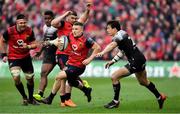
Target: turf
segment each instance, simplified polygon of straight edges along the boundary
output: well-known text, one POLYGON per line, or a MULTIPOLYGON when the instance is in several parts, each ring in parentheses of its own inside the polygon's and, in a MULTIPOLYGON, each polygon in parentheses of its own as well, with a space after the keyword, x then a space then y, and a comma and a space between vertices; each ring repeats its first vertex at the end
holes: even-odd
MULTIPOLYGON (((150 78, 150 80, 154 82, 159 90, 167 95, 168 97, 166 101, 162 110, 159 110, 157 102, 154 96, 145 88, 139 85, 136 79, 132 78, 126 78, 121 80, 121 97, 120 99, 121 103, 119 108, 113 109, 106 109, 102 106, 111 100, 113 96, 113 92, 110 78, 85 78, 89 82, 93 89, 92 94, 92 102, 88 103, 86 98, 81 91, 74 88, 72 92, 72 98, 74 102, 79 106, 75 108, 63 107, 65 108, 59 107, 60 98, 58 93, 54 100, 52 105, 46 105, 42 104, 39 106, 31 106, 33 105, 25 106, 21 106, 21 98, 19 94, 14 86, 12 79, 6 78, 0 78, 0 113, 28 113, 44 113, 42 114, 49 113, 64 113, 62 114, 69 113, 77 114, 80 113, 108 113, 106 114, 115 113, 129 113, 133 114, 134 113, 146 113, 144 114, 151 113, 180 113, 180 79, 176 78, 150 78)), ((45 94, 47 97, 50 92, 54 79, 50 79, 45 94)), ((40 79, 36 79, 35 84, 35 91, 37 91, 39 80, 40 79)), ((23 79, 24 86, 26 85, 23 79)))

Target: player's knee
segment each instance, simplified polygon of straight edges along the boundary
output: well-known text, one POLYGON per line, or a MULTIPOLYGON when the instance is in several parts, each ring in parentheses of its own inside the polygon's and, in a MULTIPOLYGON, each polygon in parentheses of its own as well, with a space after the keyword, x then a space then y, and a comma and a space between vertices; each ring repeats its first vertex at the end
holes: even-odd
POLYGON ((14 77, 19 77, 20 75, 20 69, 12 69, 11 71, 11 75, 14 77))
POLYGON ((116 82, 117 80, 117 78, 113 76, 111 78, 112 82, 116 82))
POLYGON ((24 73, 27 80, 30 79, 32 79, 34 77, 34 73, 24 73))
POLYGON ((41 73, 41 77, 47 77, 48 73, 47 71, 42 71, 41 73))
POLYGON ((15 83, 15 85, 16 85, 20 84, 21 80, 20 82, 20 77, 18 76, 14 76, 13 79, 15 83))
POLYGON ((148 84, 144 81, 142 81, 138 83, 142 86, 147 86, 148 84))

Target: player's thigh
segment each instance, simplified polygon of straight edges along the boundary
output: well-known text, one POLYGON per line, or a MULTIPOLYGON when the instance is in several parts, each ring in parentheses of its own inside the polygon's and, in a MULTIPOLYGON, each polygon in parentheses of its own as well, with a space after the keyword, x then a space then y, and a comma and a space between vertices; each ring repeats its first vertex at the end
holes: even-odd
POLYGON ((135 73, 135 75, 138 81, 141 85, 148 85, 149 84, 149 80, 147 78, 147 74, 146 70, 143 70, 143 71, 135 73))
POLYGON ((56 57, 56 59, 57 63, 61 70, 64 70, 65 66, 66 68, 66 63, 68 59, 69 56, 67 55, 62 54, 58 54, 56 57))
POLYGON ((57 75, 55 79, 57 80, 61 80, 59 81, 66 79, 67 77, 67 75, 65 71, 60 71, 57 75))
POLYGON ((120 68, 113 73, 112 75, 112 79, 120 79, 124 77, 131 75, 130 74, 129 70, 125 67, 121 67, 123 68, 120 68))
POLYGON ((43 63, 41 69, 41 76, 47 76, 53 69, 55 65, 56 64, 50 63, 43 63))
POLYGON ((18 83, 19 81, 20 83, 20 76, 21 68, 18 66, 14 66, 10 68, 10 71, 14 81, 18 83))
POLYGON ((34 77, 34 70, 31 57, 29 56, 27 57, 22 59, 21 62, 21 68, 24 73, 26 77, 26 79, 30 79, 34 77))
POLYGON ((19 65, 21 64, 20 60, 8 60, 9 68, 12 76, 14 80, 18 79, 16 80, 20 79, 21 66, 19 65))

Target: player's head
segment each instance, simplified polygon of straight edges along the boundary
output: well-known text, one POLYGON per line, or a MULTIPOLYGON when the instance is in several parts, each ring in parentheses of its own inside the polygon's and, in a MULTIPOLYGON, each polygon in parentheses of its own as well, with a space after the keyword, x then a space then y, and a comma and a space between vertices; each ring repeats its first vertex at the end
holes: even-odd
POLYGON ((119 21, 113 20, 109 21, 108 20, 106 29, 107 33, 111 36, 114 36, 121 28, 119 21))
POLYGON ((17 29, 20 33, 21 32, 25 30, 27 26, 27 17, 23 14, 18 14, 16 19, 16 23, 17 29))
POLYGON ((44 19, 45 23, 47 26, 51 26, 51 22, 54 18, 54 13, 50 10, 48 10, 44 12, 44 19))
POLYGON ((71 13, 67 16, 66 17, 66 21, 67 21, 73 24, 75 21, 76 23, 77 17, 77 13, 75 11, 71 11, 71 13))
POLYGON ((72 30, 73 36, 79 38, 77 37, 81 37, 83 35, 83 31, 84 27, 83 23, 77 22, 76 21, 73 25, 72 30))

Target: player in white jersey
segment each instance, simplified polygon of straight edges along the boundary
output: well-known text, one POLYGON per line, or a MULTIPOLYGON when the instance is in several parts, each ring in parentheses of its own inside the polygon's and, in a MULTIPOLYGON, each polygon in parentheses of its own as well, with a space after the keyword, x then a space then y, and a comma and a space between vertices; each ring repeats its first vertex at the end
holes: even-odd
MULTIPOLYGON (((35 94, 33 95, 36 100, 39 101, 42 99, 44 92, 48 82, 48 77, 47 79, 48 74, 52 71, 56 64, 56 50, 57 50, 56 46, 52 45, 43 45, 43 46, 40 51, 38 55, 40 55, 42 51, 43 53, 43 63, 41 69, 41 77, 39 87, 38 94, 35 94)), ((45 11, 44 16, 45 25, 43 27, 44 41, 53 40, 57 38, 57 29, 52 26, 51 27, 51 22, 54 18, 54 14, 53 12, 48 10, 49 11, 45 11)))

